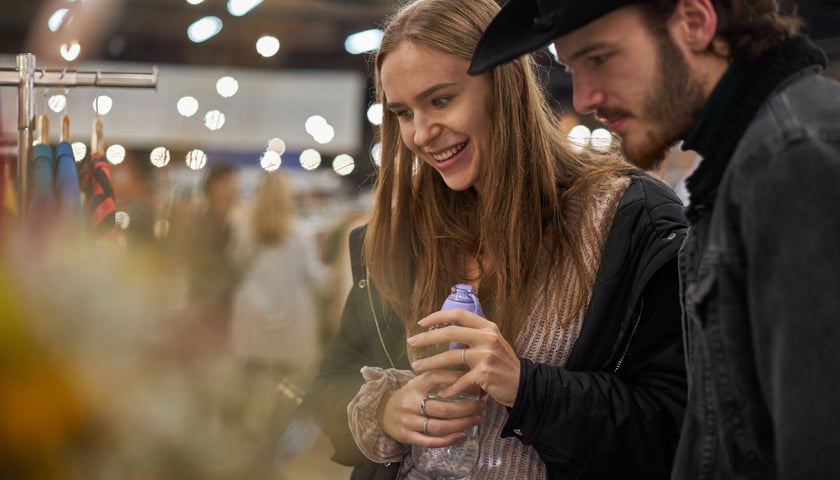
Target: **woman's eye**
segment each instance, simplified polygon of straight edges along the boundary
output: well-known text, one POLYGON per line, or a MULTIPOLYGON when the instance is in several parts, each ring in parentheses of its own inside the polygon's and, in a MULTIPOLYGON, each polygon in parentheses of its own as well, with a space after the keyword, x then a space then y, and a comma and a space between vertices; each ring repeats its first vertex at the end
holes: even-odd
POLYGON ((452 98, 453 97, 442 97, 436 98, 433 102, 433 103, 436 107, 440 107, 444 106, 450 102, 452 98))
POLYGON ((395 110, 391 112, 399 119, 406 119, 411 117, 412 113, 410 110, 395 110))

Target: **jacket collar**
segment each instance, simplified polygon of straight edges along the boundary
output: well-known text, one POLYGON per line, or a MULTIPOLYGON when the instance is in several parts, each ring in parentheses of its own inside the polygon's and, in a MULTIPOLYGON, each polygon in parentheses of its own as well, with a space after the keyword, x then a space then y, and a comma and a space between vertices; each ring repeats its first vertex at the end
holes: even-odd
POLYGON ((752 65, 732 65, 710 96, 691 133, 683 144, 683 148, 696 150, 703 158, 697 169, 685 182, 690 195, 690 205, 686 213, 691 221, 700 210, 709 208, 714 201, 717 189, 735 148, 758 110, 776 89, 794 74, 808 68, 822 70, 827 64, 826 55, 804 36, 796 35, 767 51, 752 65))

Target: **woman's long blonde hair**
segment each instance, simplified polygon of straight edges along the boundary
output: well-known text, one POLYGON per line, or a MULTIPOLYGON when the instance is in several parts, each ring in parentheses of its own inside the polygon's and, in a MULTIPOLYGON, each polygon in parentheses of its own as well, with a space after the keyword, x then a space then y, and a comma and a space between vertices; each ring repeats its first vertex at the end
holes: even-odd
MULTIPOLYGON (((481 273, 480 299, 489 318, 496 322, 511 342, 521 328, 529 309, 522 309, 533 290, 544 286, 531 284, 542 248, 548 248, 555 265, 561 256, 569 255, 587 287, 591 282, 578 253, 584 233, 579 225, 568 223, 585 204, 587 187, 628 168, 616 155, 573 154, 556 115, 548 104, 531 56, 525 56, 485 73, 491 76, 490 152, 482 161, 477 185, 486 185, 480 197, 474 188, 459 192, 448 189, 437 171, 422 162, 416 162, 414 154, 402 143, 396 116, 387 111, 380 126, 381 160, 373 209, 365 240, 365 263, 387 309, 403 320, 409 333, 417 330, 416 321, 439 308, 453 284, 465 282, 461 259, 470 255, 490 259, 493 267, 481 273)), ((403 7, 388 22, 374 63, 376 95, 380 104, 387 104, 380 77, 382 62, 400 42, 408 41, 437 50, 441 53, 469 60, 481 34, 499 8, 493 0, 418 0, 403 7)))

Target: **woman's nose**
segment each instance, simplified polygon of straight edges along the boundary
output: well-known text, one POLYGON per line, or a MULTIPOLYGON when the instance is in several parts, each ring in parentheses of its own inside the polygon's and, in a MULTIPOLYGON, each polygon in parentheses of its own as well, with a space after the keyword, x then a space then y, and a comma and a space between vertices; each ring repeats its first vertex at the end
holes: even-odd
POLYGON ((435 119, 428 115, 419 115, 415 114, 414 123, 414 142, 416 145, 421 147, 429 145, 440 133, 440 127, 435 119))

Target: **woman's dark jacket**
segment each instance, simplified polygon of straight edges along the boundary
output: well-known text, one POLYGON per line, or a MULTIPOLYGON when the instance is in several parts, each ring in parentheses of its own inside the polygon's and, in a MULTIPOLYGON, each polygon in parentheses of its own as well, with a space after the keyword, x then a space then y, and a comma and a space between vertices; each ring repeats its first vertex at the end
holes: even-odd
MULTIPOLYGON (((681 203, 666 185, 637 171, 620 202, 606 242, 591 299, 581 331, 565 368, 552 367, 521 359, 521 377, 517 398, 503 431, 503 436, 516 436, 525 444, 534 446, 547 466, 549 478, 668 478, 686 399, 685 369, 681 331, 676 256, 686 232, 681 203)), ((354 467, 353 479, 396 478, 398 464, 373 464, 358 450, 348 429, 346 407, 364 381, 359 372, 363 365, 409 369, 403 324, 384 313, 376 291, 370 287, 362 260, 363 228, 352 231, 350 241, 354 284, 348 296, 339 331, 331 342, 308 400, 335 449, 334 462, 354 467)))

